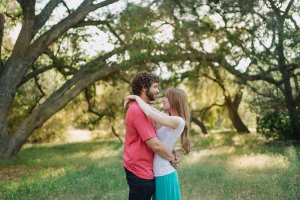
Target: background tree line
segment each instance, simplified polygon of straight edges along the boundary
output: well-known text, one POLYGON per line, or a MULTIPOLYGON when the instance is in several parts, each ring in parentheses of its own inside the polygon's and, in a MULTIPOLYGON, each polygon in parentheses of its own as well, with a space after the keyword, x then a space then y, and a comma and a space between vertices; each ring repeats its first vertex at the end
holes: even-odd
MULTIPOLYGON (((107 0, 103 1, 85 0, 78 6, 70 6, 69 2, 61 0, 34 1, 2 1, 0 19, 0 153, 1 157, 10 157, 17 154, 22 146, 35 131, 39 132, 41 127, 53 116, 60 111, 65 113, 62 118, 67 122, 72 112, 76 126, 93 128, 105 120, 108 127, 118 127, 122 129, 121 123, 123 115, 122 104, 124 91, 129 91, 129 84, 132 76, 139 71, 145 70, 168 75, 162 78, 162 90, 171 86, 182 86, 188 91, 191 101, 193 120, 205 132, 205 125, 234 127, 238 132, 249 132, 247 107, 257 115, 258 131, 276 139, 291 139, 300 140, 299 104, 300 100, 299 83, 299 2, 291 0, 287 1, 278 0, 250 1, 241 0, 211 1, 178 1, 174 0, 162 1, 121 2, 117 0, 107 0), (89 54, 83 45, 92 41, 96 34, 95 30, 106 34, 112 47, 111 50, 99 50, 96 55, 89 54), (21 25, 20 32, 15 42, 11 38, 12 29, 21 25), (124 6, 116 12, 111 11, 119 6, 124 6)), ((58 120, 49 127, 64 120, 58 120)))

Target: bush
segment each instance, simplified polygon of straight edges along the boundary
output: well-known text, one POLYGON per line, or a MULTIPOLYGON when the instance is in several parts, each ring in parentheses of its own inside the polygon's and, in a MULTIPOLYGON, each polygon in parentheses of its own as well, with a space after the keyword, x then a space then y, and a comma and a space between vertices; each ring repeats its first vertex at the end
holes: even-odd
POLYGON ((270 110, 266 112, 261 116, 257 118, 257 132, 258 132, 266 136, 268 139, 271 138, 275 140, 286 140, 291 139, 292 135, 292 130, 289 117, 287 112, 283 112, 272 110, 270 110))

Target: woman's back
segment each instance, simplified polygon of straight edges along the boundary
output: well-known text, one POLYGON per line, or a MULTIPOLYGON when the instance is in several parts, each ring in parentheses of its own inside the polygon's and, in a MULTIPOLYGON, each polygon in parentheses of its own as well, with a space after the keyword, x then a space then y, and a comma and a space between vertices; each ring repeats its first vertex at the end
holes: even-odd
MULTIPOLYGON (((173 150, 176 142, 184 130, 185 124, 184 118, 178 117, 179 121, 179 127, 175 129, 163 126, 157 132, 157 136, 162 143, 171 151, 173 150)), ((171 173, 175 171, 175 169, 171 164, 170 162, 166 160, 161 158, 159 155, 155 154, 154 159, 154 177, 161 176, 171 173)))

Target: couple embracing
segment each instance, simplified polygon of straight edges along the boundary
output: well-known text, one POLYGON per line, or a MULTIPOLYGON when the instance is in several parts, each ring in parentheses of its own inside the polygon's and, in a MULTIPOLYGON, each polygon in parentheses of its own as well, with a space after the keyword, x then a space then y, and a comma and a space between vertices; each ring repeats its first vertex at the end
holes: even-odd
POLYGON ((127 182, 129 186, 129 200, 150 200, 152 196, 156 200, 177 200, 181 199, 180 190, 176 168, 179 163, 179 159, 175 151, 173 151, 176 142, 180 137, 183 151, 186 155, 190 150, 190 144, 188 135, 190 115, 188 109, 187 96, 183 90, 175 88, 168 89, 163 100, 163 108, 165 112, 161 112, 148 104, 150 101, 154 101, 159 92, 159 77, 153 74, 146 72, 140 72, 133 78, 132 85, 132 95, 127 96, 125 100, 125 106, 127 109, 125 121, 126 121, 126 129, 124 150, 123 157, 123 165, 125 170, 127 182), (161 128, 156 128, 158 124, 161 128))

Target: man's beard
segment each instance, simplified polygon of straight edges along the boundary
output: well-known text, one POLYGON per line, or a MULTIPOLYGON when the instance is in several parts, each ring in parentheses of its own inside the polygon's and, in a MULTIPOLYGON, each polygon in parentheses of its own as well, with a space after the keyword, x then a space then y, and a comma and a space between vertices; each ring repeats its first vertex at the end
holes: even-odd
POLYGON ((146 96, 148 97, 149 101, 154 101, 155 99, 155 95, 152 93, 151 93, 149 89, 146 91, 146 96))

